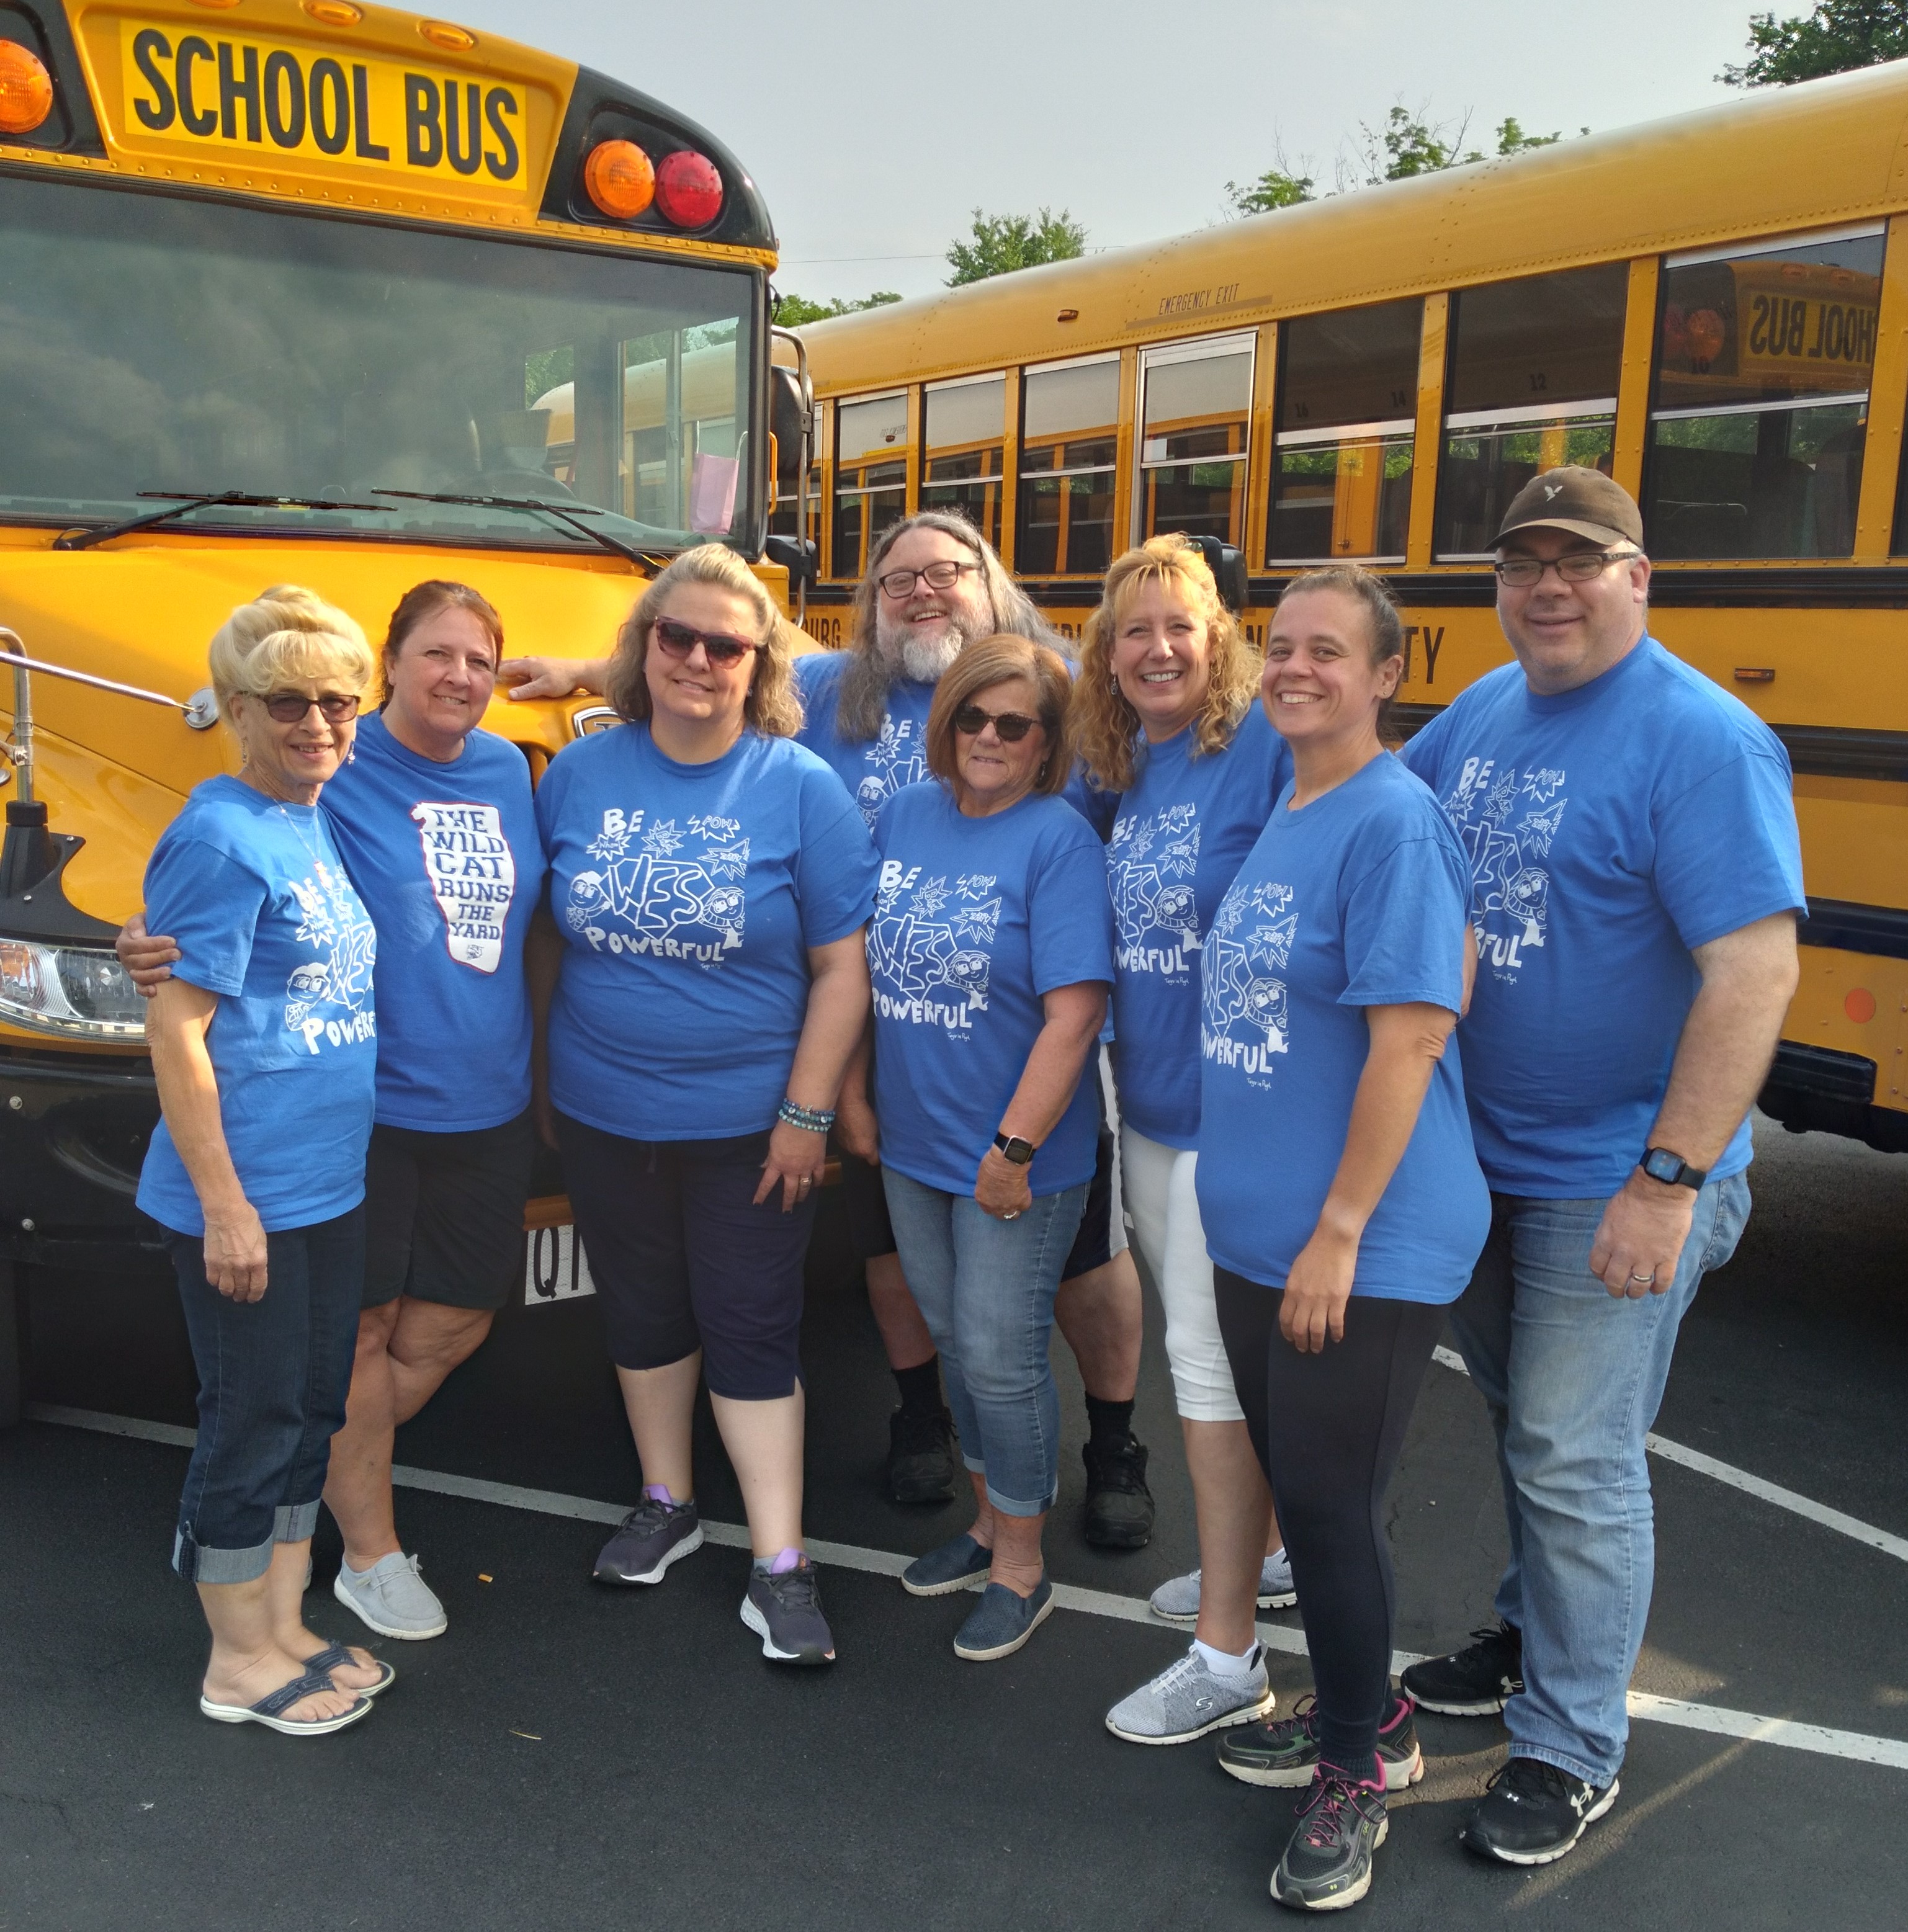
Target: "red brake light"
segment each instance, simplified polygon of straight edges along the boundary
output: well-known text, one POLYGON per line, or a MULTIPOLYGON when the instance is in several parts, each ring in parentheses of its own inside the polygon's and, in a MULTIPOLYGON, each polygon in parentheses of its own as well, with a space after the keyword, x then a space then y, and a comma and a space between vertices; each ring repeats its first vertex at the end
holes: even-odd
POLYGON ((700 229, 711 224, 721 212, 724 193, 719 171, 711 160, 700 154, 685 148, 666 156, 656 172, 656 200, 661 212, 673 225, 686 229, 700 229))
POLYGON ((52 82, 46 66, 32 51, 15 41, 0 40, 0 134, 27 133, 38 128, 49 116, 53 104, 52 82))
POLYGON ((603 213, 618 219, 632 219, 646 212, 657 194, 657 174, 646 152, 634 142, 621 139, 602 142, 590 153, 584 166, 584 186, 592 201, 603 213))

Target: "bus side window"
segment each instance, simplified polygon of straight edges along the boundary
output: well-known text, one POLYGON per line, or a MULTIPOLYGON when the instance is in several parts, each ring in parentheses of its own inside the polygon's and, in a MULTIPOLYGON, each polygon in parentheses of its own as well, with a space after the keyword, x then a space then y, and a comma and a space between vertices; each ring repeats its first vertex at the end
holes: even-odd
POLYGON ((908 458, 908 398, 904 390, 874 398, 840 402, 836 407, 836 460, 832 565, 837 578, 858 579, 865 571, 869 540, 904 514, 908 458))
POLYGON ((1644 502, 1651 553, 1660 559, 1768 559, 1847 556, 1852 554, 1869 386, 1876 344, 1884 236, 1880 228, 1761 248, 1752 244, 1668 258, 1664 266, 1644 502))
POLYGON ((995 549, 1000 548, 1000 488, 1004 472, 1006 376, 999 374, 928 385, 925 392, 920 506, 964 516, 995 549))
POLYGON ((1140 537, 1172 532, 1214 536, 1228 544, 1243 546, 1247 444, 1256 338, 1244 334, 1142 351, 1138 514, 1140 537))
POLYGON ((1567 464, 1610 470, 1628 274, 1625 262, 1465 289, 1451 296, 1449 356, 1433 548, 1441 560, 1487 556, 1499 521, 1514 496, 1535 474, 1567 464))
POLYGON ((1267 554, 1268 562, 1316 562, 1344 558, 1394 563, 1404 560, 1412 486, 1413 446, 1423 303, 1416 298, 1289 320, 1280 327, 1280 370, 1267 554))
POLYGON ((1016 557, 1016 573, 1023 576, 1102 574, 1112 559, 1120 361, 1117 352, 1027 370, 1023 376, 1016 557))

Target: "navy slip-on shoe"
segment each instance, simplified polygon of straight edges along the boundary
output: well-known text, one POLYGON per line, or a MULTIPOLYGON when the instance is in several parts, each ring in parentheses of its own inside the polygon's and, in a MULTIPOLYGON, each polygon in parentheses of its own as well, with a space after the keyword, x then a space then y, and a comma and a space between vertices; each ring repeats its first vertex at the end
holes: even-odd
POLYGON ((978 1545, 969 1534, 964 1532, 916 1559, 902 1574, 900 1581, 908 1592, 919 1597, 932 1597, 956 1592, 986 1576, 991 1568, 992 1552, 978 1545))
POLYGON ((971 1661, 995 1660, 1018 1651, 1054 1607, 1053 1586, 1045 1575, 1031 1597, 1024 1598, 1004 1585, 990 1582, 983 1592, 980 1603, 966 1619, 952 1645, 957 1656, 971 1661))

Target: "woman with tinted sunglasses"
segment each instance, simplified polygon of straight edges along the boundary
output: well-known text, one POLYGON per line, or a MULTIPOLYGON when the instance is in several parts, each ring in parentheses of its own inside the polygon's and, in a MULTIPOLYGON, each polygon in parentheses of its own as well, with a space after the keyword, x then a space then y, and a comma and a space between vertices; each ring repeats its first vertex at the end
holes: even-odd
POLYGON ((551 866, 552 925, 536 945, 532 979, 545 1019, 540 1094, 597 1288, 645 1482, 644 1497, 598 1555, 595 1576, 606 1584, 652 1584, 703 1541, 692 1461, 692 1420, 703 1379, 742 1492, 754 1558, 741 1615, 772 1661, 820 1665, 836 1654, 801 1530, 805 1397, 799 1347, 805 1257, 836 1097, 868 1008, 863 930, 873 906, 876 859, 858 810, 828 766, 793 740, 802 718, 791 677, 791 632, 756 578, 731 551, 710 544, 681 555, 650 586, 623 629, 604 684, 623 724, 571 744, 554 760, 536 800, 551 866))
POLYGON ((1093 1083, 1080 1076, 1102 1027, 1112 973, 1112 923, 1100 838, 1060 796, 1070 773, 1068 669, 1056 653, 1014 636, 999 635, 969 644, 940 679, 927 722, 926 763, 939 783, 907 786, 890 797, 875 822, 881 894, 867 944, 874 1000, 875 1105, 884 1185, 904 1274, 934 1340, 978 1510, 971 1528, 916 1561, 902 1578, 912 1594, 939 1596, 986 1576, 985 1592, 953 1640, 962 1658, 987 1661, 1017 1652, 1053 1607, 1040 1548, 1043 1521, 1058 1492, 1059 1404, 1047 1357, 1056 1291, 1094 1178, 1100 1112, 1093 1083))

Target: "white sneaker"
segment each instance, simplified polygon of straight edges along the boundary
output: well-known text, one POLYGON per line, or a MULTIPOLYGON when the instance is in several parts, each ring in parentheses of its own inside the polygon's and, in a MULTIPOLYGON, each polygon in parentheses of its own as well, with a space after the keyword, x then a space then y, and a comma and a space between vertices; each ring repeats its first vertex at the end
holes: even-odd
POLYGON ((1160 1675, 1112 1708, 1106 1718, 1106 1727, 1117 1736, 1136 1743, 1165 1746, 1190 1742, 1219 1728, 1250 1723, 1269 1714, 1276 1702, 1269 1684, 1262 1652, 1256 1658, 1252 1672, 1240 1677, 1221 1676, 1214 1672, 1196 1645, 1160 1675))
MULTIPOLYGON (((1149 1600, 1152 1613, 1166 1622, 1189 1624, 1196 1622, 1199 1610, 1201 1570, 1170 1580, 1155 1589, 1149 1600)), ((1264 1558, 1256 1601, 1259 1610, 1291 1608, 1298 1601, 1289 1562, 1282 1548, 1264 1558)))
POLYGON ((334 1596, 379 1634, 403 1640, 421 1640, 442 1634, 448 1622, 442 1604, 422 1579, 420 1558, 395 1552, 380 1559, 369 1571, 360 1574, 342 1562, 334 1586, 334 1596))

